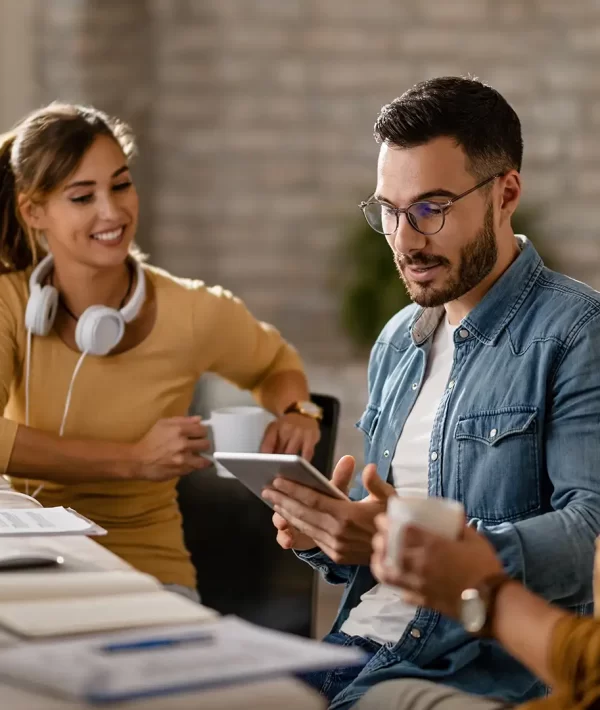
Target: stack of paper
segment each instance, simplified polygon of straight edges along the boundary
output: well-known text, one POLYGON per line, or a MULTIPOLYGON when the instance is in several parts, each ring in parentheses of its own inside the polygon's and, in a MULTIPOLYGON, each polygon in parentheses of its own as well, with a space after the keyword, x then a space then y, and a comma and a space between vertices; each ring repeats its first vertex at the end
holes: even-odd
POLYGON ((98 526, 90 520, 80 515, 71 509, 67 509, 63 507, 47 508, 39 508, 0 508, 0 537, 52 535, 101 535, 106 534, 106 530, 98 526))
POLYGON ((217 615, 214 611, 174 593, 165 591, 155 578, 133 570, 107 572, 56 572, 52 574, 41 572, 0 573, 0 626, 18 635, 28 637, 45 637, 168 624, 195 623, 214 619, 217 615))
MULTIPOLYGON (((92 702, 124 701, 138 697, 240 682, 273 676, 361 664, 365 659, 361 651, 308 640, 257 627, 232 616, 211 623, 180 628, 166 628, 142 631, 136 634, 114 634, 80 640, 29 644, 0 652, 0 673, 29 686, 33 685, 92 702)), ((251 698, 247 707, 252 707, 251 698)))

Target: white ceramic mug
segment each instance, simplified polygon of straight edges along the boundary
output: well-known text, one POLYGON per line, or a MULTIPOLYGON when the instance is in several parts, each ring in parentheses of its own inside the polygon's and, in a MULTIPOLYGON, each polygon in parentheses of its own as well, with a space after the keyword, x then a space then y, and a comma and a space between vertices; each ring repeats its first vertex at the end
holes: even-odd
POLYGON ((464 525, 464 507, 462 503, 451 499, 439 497, 407 497, 393 496, 388 499, 387 509, 388 517, 388 531, 386 551, 386 564, 397 565, 402 553, 404 530, 407 525, 414 524, 436 534, 452 539, 457 539, 464 525))
MULTIPOLYGON (((209 419, 203 421, 202 424, 211 430, 211 437, 213 444, 213 451, 247 453, 258 453, 268 424, 274 420, 274 416, 262 408, 255 406, 229 406, 212 411, 209 419)), ((214 463, 217 470, 217 474, 222 477, 234 477, 224 467, 214 460, 211 455, 203 454, 214 463)))

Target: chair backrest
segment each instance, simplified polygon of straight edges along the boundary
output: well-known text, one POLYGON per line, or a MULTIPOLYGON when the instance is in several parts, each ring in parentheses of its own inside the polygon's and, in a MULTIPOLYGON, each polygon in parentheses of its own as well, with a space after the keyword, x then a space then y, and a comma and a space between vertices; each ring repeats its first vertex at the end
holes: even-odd
POLYGON ((323 419, 321 423, 321 438, 316 448, 312 463, 320 472, 330 478, 334 467, 334 459, 338 428, 340 409, 340 404, 338 399, 333 396, 313 393, 311 396, 312 401, 323 409, 323 419))
MULTIPOLYGON (((315 575, 312 569, 289 551, 282 550, 277 543, 270 509, 235 479, 218 477, 214 470, 195 472, 179 481, 178 492, 185 539, 198 575, 198 590, 204 604, 224 614, 234 614, 259 625, 310 637, 313 628, 315 575)), ((320 440, 312 461, 316 468, 329 477, 332 473, 339 415, 339 400, 327 395, 315 394, 311 397, 324 411, 320 440)))

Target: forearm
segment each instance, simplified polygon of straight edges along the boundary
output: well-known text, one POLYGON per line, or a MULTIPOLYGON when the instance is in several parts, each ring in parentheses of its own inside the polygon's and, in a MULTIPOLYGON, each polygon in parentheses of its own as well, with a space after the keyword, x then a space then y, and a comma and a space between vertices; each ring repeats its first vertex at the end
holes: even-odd
POLYGON ((289 406, 295 402, 310 400, 310 393, 306 377, 302 371, 298 370, 279 371, 266 378, 256 390, 255 393, 260 400, 263 407, 277 416, 281 416, 289 406))
POLYGON ((557 622, 562 618, 570 616, 567 612, 552 606, 539 597, 530 592, 518 582, 511 582, 504 585, 498 593, 492 627, 493 635, 509 652, 549 685, 554 685, 556 681, 550 666, 552 635, 557 622))
POLYGON ((69 439, 28 427, 19 426, 6 473, 13 477, 33 478, 62 483, 72 483, 91 482, 129 478, 132 470, 131 447, 123 443, 69 439))

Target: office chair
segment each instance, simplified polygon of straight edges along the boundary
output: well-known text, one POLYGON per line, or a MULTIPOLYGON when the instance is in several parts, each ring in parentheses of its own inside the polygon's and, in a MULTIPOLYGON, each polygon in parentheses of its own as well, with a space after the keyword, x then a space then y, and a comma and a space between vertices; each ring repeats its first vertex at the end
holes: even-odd
MULTIPOLYGON (((197 572, 197 586, 202 602, 223 614, 233 614, 259 625, 308 637, 312 635, 315 604, 316 575, 308 565, 296 558, 292 551, 282 550, 276 542, 276 532, 272 522, 272 511, 236 479, 218 477, 214 469, 192 473, 179 482, 178 493, 186 544, 197 572)), ((339 401, 333 396, 314 394, 310 398, 324 409, 320 440, 311 463, 329 478, 332 472, 339 417, 339 401)))

